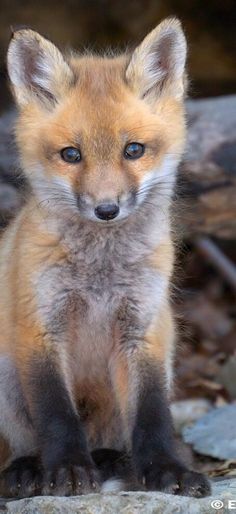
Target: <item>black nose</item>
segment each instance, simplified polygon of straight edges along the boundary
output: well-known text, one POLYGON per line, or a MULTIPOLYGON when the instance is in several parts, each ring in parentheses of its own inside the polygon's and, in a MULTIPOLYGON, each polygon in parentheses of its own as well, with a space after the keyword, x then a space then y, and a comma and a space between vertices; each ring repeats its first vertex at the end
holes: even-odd
POLYGON ((95 214, 99 219, 106 220, 114 219, 118 215, 119 211, 119 207, 117 204, 113 203, 105 203, 98 205, 95 209, 95 214))

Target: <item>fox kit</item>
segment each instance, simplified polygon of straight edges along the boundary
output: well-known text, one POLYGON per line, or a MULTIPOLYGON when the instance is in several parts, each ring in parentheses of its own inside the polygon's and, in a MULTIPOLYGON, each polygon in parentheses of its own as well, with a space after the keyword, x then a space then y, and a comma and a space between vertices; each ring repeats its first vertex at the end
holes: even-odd
POLYGON ((186 42, 178 19, 167 19, 151 32, 132 54, 115 56, 75 55, 63 56, 53 44, 32 30, 22 29, 14 33, 8 50, 8 72, 19 111, 16 134, 22 167, 31 185, 31 193, 24 207, 2 236, 0 275, 1 290, 0 307, 0 495, 21 497, 38 494, 69 495, 104 490, 104 480, 114 477, 123 477, 122 487, 127 488, 131 477, 136 487, 196 496, 209 494, 209 484, 203 476, 187 469, 177 456, 168 406, 175 332, 169 297, 169 284, 172 272, 173 258, 169 212, 176 171, 184 147, 185 129, 183 100, 186 42))

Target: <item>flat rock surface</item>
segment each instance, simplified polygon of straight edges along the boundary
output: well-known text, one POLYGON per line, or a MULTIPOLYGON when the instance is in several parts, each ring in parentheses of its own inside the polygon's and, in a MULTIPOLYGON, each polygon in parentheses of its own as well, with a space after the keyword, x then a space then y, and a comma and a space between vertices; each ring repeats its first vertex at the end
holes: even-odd
POLYGON ((184 442, 192 444, 194 449, 199 453, 223 460, 226 459, 236 459, 236 404, 233 404, 218 408, 212 410, 200 419, 192 427, 186 427, 183 431, 184 442))
POLYGON ((0 506, 0 510, 9 514, 75 514, 79 513, 86 514, 168 514, 176 513, 181 514, 210 514, 216 512, 221 514, 230 512, 229 508, 233 506, 236 508, 236 478, 216 481, 212 485, 212 495, 209 497, 197 499, 153 492, 154 493, 135 492, 104 495, 94 494, 78 497, 37 497, 30 499, 26 499, 4 503, 0 506))

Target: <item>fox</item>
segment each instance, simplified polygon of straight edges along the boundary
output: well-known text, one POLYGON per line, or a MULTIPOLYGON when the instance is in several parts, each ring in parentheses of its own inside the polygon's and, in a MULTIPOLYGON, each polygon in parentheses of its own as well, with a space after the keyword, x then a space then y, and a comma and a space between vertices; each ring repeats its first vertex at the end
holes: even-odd
POLYGON ((173 362, 175 353, 176 329, 171 298, 171 286, 175 254, 171 210, 178 166, 184 150, 186 131, 184 102, 186 86, 186 39, 179 19, 170 18, 163 21, 133 50, 123 54, 63 53, 50 41, 29 28, 22 28, 13 32, 7 55, 7 65, 11 87, 18 109, 15 133, 21 167, 30 185, 30 192, 23 207, 2 234, 0 245, 0 495, 19 498, 37 495, 67 496, 124 489, 159 490, 169 493, 199 497, 210 494, 209 479, 185 465, 177 451, 169 405, 173 386, 173 362))

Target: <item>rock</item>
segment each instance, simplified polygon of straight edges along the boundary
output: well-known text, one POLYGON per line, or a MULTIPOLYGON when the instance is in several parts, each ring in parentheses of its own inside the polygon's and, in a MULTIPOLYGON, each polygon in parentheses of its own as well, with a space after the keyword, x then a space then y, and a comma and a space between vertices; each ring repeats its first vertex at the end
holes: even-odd
POLYGON ((173 402, 171 405, 171 411, 175 429, 178 434, 180 434, 183 428, 191 424, 196 421, 209 411, 212 407, 210 402, 208 400, 199 398, 200 399, 190 399, 179 401, 173 402))
POLYGON ((233 404, 217 408, 212 410, 200 419, 192 427, 186 427, 183 431, 184 442, 192 444, 194 449, 199 453, 223 460, 228 459, 236 459, 236 404, 233 404))
POLYGON ((235 502, 236 507, 236 479, 215 481, 212 485, 212 495, 209 497, 197 499, 154 492, 150 493, 139 492, 121 493, 114 495, 104 495, 94 494, 77 497, 66 498, 64 497, 38 497, 9 502, 3 508, 6 514, 109 514, 197 514, 208 514, 216 511, 221 514, 228 513, 229 502, 235 502), (215 504, 215 511, 213 502, 219 502, 215 504))

